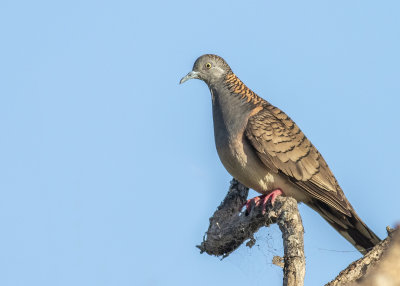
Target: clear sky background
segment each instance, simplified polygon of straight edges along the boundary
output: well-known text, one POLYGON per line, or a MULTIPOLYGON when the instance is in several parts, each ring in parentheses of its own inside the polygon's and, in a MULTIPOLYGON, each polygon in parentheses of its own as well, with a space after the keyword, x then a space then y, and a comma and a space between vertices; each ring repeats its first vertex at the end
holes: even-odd
MULTIPOLYGON (((215 53, 225 58, 235 72, 249 87, 293 118, 326 159, 348 198, 364 221, 382 238, 386 236, 385 227, 399 222, 399 179, 400 30, 400 1, 127 1, 2 1, 0 8, 0 286, 27 285, 281 285, 282 271, 271 263, 273 255, 282 255, 282 244, 278 227, 260 230, 255 248, 242 247, 223 261, 199 252, 195 246, 201 242, 210 217, 226 194, 231 177, 220 163, 214 145, 210 94, 205 84, 199 81, 190 81, 179 87, 179 79, 190 71, 196 58, 205 53, 215 53)), ((318 215, 302 204, 300 208, 305 228, 305 248, 307 259, 306 285, 323 285, 361 255, 318 215)))

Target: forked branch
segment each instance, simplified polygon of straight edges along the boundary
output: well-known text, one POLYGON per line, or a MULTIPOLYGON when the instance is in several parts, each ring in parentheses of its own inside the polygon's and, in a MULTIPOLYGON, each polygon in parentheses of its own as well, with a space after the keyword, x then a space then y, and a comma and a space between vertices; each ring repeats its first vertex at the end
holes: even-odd
POLYGON ((261 227, 277 223, 282 233, 284 249, 284 281, 283 285, 294 286, 304 285, 305 265, 303 234, 304 232, 301 218, 297 206, 297 201, 289 197, 277 197, 273 206, 269 203, 266 214, 262 214, 262 210, 258 207, 253 209, 248 216, 241 210, 247 199, 249 189, 233 178, 228 194, 210 219, 210 225, 202 243, 198 246, 202 253, 205 252, 211 255, 226 257, 241 245, 245 240, 250 239, 247 245, 251 245, 254 241, 253 235, 261 227))

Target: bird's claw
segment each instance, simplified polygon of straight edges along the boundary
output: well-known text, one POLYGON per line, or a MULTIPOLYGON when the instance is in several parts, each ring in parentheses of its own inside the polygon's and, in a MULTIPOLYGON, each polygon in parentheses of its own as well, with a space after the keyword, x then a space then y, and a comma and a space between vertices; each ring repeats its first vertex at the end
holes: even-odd
POLYGON ((246 212, 247 215, 251 212, 252 208, 258 207, 258 206, 262 205, 262 214, 264 215, 266 212, 268 201, 270 201, 272 206, 274 205, 275 200, 278 196, 283 194, 281 189, 276 189, 270 192, 270 193, 258 196, 248 200, 245 204, 246 212))

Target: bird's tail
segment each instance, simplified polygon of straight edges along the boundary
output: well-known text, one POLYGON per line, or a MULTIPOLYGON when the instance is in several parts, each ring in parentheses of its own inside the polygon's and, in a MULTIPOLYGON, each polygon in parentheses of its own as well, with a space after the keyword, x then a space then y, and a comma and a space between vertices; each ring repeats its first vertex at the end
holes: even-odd
POLYGON ((313 201, 313 203, 309 205, 315 210, 334 228, 347 240, 364 255, 370 250, 377 244, 381 241, 377 235, 359 218, 354 209, 351 210, 349 215, 344 214, 339 211, 320 201, 313 201))

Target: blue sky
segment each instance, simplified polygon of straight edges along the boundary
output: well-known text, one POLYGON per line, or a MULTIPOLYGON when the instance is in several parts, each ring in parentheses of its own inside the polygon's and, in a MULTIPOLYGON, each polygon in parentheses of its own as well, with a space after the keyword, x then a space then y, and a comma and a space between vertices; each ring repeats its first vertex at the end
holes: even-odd
MULTIPOLYGON (((273 255, 282 255, 280 232, 276 227, 260 230, 255 248, 242 247, 223 261, 199 252, 196 248, 208 226, 208 219, 224 197, 231 178, 220 163, 214 147, 210 95, 204 83, 193 80, 179 87, 178 82, 191 68, 196 58, 205 53, 215 53, 225 58, 239 77, 258 94, 282 109, 295 120, 326 159, 348 198, 364 221, 381 237, 385 237, 385 227, 399 221, 398 203, 400 199, 398 183, 399 160, 400 28, 399 1, 262 1, 155 1, 4 1, 0 2, 0 196, 0 285, 201 285, 281 285, 282 271, 271 263, 273 255)), ((301 204, 300 208, 305 228, 305 248, 307 259, 306 285, 323 285, 361 255, 313 211, 301 204)))

